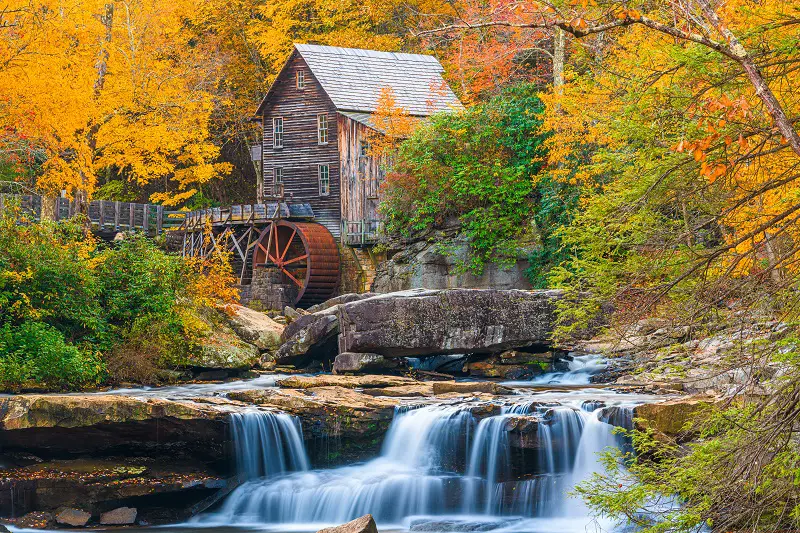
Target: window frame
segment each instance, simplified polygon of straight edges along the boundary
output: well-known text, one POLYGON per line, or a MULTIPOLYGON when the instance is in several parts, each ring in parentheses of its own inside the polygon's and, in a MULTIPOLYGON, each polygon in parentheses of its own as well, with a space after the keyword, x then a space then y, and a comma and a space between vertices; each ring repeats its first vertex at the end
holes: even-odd
POLYGON ((329 144, 329 123, 327 113, 317 114, 317 125, 318 141, 318 145, 325 145, 329 144), (323 138, 323 131, 324 133, 324 141, 323 138))
POLYGON ((280 149, 284 148, 284 138, 285 126, 284 117, 273 117, 272 120, 273 149, 280 149), (280 135, 278 135, 277 125, 280 124, 280 135), (280 143, 278 143, 278 138, 280 138, 280 143))
POLYGON ((273 185, 275 185, 284 183, 284 167, 273 167, 273 185))
POLYGON ((330 164, 317 164, 318 174, 319 196, 330 196, 331 192, 330 173, 330 164), (326 183, 326 188, 323 192, 323 183, 326 183), (325 178, 323 181, 323 169, 325 169, 324 176, 325 174, 325 178))
POLYGON ((298 69, 296 72, 296 88, 299 90, 304 90, 305 88, 305 70, 303 69, 298 69))

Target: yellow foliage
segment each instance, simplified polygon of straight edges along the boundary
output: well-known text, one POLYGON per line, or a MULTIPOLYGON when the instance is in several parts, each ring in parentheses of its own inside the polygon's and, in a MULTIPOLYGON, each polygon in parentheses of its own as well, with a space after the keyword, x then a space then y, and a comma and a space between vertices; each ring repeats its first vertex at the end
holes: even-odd
POLYGON ((11 0, 2 16, 5 26, 0 31, 0 127, 11 142, 26 142, 44 151, 47 157, 38 184, 46 190, 86 191, 91 195, 96 186, 98 173, 109 169, 140 185, 170 181, 158 198, 168 198, 171 191, 188 191, 193 184, 203 183, 230 170, 225 166, 213 165, 220 152, 210 139, 209 126, 214 105, 213 94, 207 80, 217 67, 210 58, 196 55, 190 41, 194 36, 184 21, 192 18, 196 7, 192 0, 165 2, 156 0, 11 0), (108 27, 101 18, 112 5, 113 13, 108 27))

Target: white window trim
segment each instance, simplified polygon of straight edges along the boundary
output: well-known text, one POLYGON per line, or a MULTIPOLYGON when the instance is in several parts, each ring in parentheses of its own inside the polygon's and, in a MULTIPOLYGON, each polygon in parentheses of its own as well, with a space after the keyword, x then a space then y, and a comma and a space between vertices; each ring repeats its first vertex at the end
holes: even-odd
POLYGON ((274 167, 273 170, 273 184, 276 184, 283 183, 284 175, 284 167, 274 167), (280 175, 280 182, 278 179, 279 173, 280 175))
POLYGON ((329 136, 330 134, 328 117, 326 113, 317 115, 317 123, 318 141, 318 145, 325 145, 329 144, 329 136), (325 123, 325 129, 324 127, 325 135, 325 141, 322 140, 322 134, 321 119, 324 117, 325 123))
POLYGON ((300 90, 304 90, 305 86, 305 73, 304 69, 298 69, 296 72, 296 88, 300 90))
POLYGON ((285 127, 285 123, 283 117, 273 117, 272 122, 273 148, 280 149, 284 147, 285 127), (281 129, 280 136, 281 140, 280 144, 277 143, 276 126, 279 119, 281 124, 281 129))
POLYGON ((319 196, 330 196, 331 187, 330 176, 330 165, 326 164, 318 164, 317 166, 318 172, 319 196), (327 191, 323 192, 322 183, 323 185, 322 172, 323 167, 327 169, 327 191))

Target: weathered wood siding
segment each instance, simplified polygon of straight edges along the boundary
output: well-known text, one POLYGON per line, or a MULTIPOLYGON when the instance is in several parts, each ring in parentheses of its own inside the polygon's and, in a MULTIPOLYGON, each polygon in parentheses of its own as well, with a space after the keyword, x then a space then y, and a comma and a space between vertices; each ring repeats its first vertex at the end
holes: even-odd
POLYGON ((382 159, 361 154, 362 141, 368 143, 374 134, 374 130, 344 115, 338 115, 338 142, 340 155, 341 195, 341 211, 343 220, 347 221, 368 220, 374 220, 378 218, 377 208, 379 201, 377 197, 379 183, 383 182, 384 174, 382 159))
POLYGON ((309 203, 312 207, 316 220, 328 228, 335 237, 340 236, 340 167, 337 146, 337 114, 336 109, 321 87, 300 55, 295 50, 276 82, 263 110, 262 121, 263 132, 262 159, 265 186, 266 190, 273 183, 273 168, 282 167, 284 190, 289 201, 309 203), (330 171, 330 194, 324 197, 319 194, 318 168, 319 164, 328 164, 330 171), (273 148, 273 117, 282 117, 284 126, 283 148, 273 148), (317 120, 318 114, 328 114, 328 145, 318 144, 317 120), (296 71, 303 68, 305 75, 305 89, 296 88, 296 71))

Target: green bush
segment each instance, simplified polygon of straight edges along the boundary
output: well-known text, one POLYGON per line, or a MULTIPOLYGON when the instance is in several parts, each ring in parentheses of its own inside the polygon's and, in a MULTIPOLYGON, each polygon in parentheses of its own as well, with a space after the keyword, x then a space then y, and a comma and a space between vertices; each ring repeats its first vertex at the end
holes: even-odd
MULTIPOLYGON (((479 274, 487 262, 513 263, 520 254, 521 241, 530 241, 530 234, 535 234, 535 249, 530 276, 535 284, 544 285, 543 271, 560 261, 557 227, 568 222, 579 197, 578 188, 551 181, 542 171, 546 154, 543 144, 548 136, 542 129, 543 106, 533 85, 522 85, 511 88, 484 104, 470 108, 460 113, 436 115, 400 146, 385 186, 381 211, 385 216, 387 233, 407 237, 444 226, 450 220, 458 220, 471 252, 463 267, 479 274)), ((455 243, 443 242, 443 248, 455 243)))
POLYGON ((70 389, 99 383, 104 374, 104 366, 97 354, 67 343, 63 334, 53 327, 45 323, 30 321, 15 327, 7 323, 0 327, 0 383, 7 388, 14 389, 27 382, 34 382, 51 388, 62 389, 70 389))
POLYGON ((30 223, 19 209, 10 209, 0 213, 0 386, 11 391, 36 385, 54 389, 76 389, 95 385, 102 380, 151 382, 159 380, 163 371, 187 364, 207 332, 191 312, 209 305, 222 294, 228 280, 203 269, 204 264, 167 253, 143 235, 132 235, 106 246, 85 235, 79 221, 30 223), (207 281, 204 275, 211 276, 213 287, 209 288, 197 281, 207 281))

